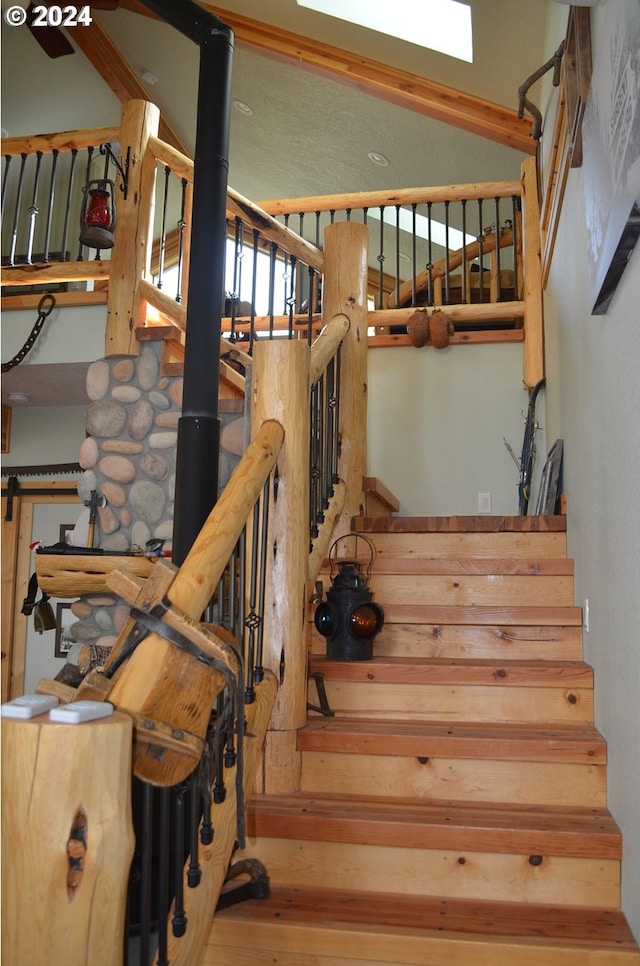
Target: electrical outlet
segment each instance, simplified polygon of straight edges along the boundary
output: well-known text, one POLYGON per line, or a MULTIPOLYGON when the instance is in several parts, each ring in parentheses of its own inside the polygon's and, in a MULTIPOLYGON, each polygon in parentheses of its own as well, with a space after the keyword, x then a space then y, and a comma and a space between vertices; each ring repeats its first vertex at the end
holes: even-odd
POLYGON ((585 632, 589 633, 590 617, 590 612, 589 599, 585 597, 583 604, 583 627, 585 632))
POLYGON ((478 512, 481 514, 491 514, 491 493, 478 493, 478 512))

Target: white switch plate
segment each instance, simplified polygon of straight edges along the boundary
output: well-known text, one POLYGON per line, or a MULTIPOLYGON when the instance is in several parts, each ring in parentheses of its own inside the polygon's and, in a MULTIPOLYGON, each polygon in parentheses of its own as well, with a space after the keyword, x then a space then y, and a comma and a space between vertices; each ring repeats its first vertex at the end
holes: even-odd
POLYGON ((481 514, 491 514, 491 493, 478 493, 478 512, 481 514))

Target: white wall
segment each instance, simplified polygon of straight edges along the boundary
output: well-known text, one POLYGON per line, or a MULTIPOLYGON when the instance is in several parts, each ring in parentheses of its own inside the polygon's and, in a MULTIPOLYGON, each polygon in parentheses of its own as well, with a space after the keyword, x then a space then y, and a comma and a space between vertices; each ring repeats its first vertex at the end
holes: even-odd
MULTIPOLYGON (((590 310, 583 168, 570 171, 545 303, 548 389, 547 394, 549 433, 565 438, 565 490, 568 501, 568 542, 576 567, 576 602, 581 605, 587 596, 590 604, 590 631, 584 635, 585 659, 595 668, 596 694, 596 723, 608 742, 608 805, 624 834, 623 907, 636 936, 640 940, 640 720, 638 712, 640 684, 640 246, 636 247, 606 315, 590 316, 590 310)), ((592 11, 592 46, 595 69, 608 5, 612 0, 603 0, 592 11)), ((637 7, 637 0, 614 0, 630 7, 637 7)))
MULTIPOLYGON (((451 346, 444 350, 407 348, 376 349, 369 352, 369 474, 380 478, 401 502, 400 513, 408 515, 469 515, 478 514, 478 492, 491 493, 493 514, 518 514, 518 471, 503 442, 504 436, 519 456, 524 428, 522 415, 529 399, 522 383, 522 344, 508 344, 451 346)), ((539 464, 543 464, 546 451, 545 433, 538 433, 539 464)), ((544 413, 544 394, 540 394, 538 414, 544 413)))
POLYGON ((73 462, 78 461, 80 447, 85 437, 85 406, 43 407, 32 407, 20 408, 15 406, 12 412, 11 437, 10 452, 4 455, 2 459, 3 466, 25 466, 73 462))

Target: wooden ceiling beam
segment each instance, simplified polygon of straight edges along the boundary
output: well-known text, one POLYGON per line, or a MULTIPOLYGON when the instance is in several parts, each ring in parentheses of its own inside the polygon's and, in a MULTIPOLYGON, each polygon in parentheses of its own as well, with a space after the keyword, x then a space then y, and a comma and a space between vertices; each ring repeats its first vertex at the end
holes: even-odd
MULTIPOLYGON (((212 12, 232 28, 238 45, 259 50, 267 56, 303 67, 310 71, 346 84, 366 93, 404 108, 453 126, 530 155, 535 155, 537 142, 531 138, 531 118, 519 118, 517 112, 472 95, 306 37, 234 13, 200 0, 200 6, 212 12)), ((152 12, 137 0, 120 0, 121 7, 143 15, 155 17, 152 12)))
MULTIPOLYGON (((76 45, 89 60, 94 68, 117 97, 123 104, 133 99, 150 100, 148 93, 99 22, 94 17, 89 27, 66 28, 71 38, 76 45)), ((191 153, 165 118, 161 114, 158 135, 160 139, 168 143, 190 158, 191 153)))

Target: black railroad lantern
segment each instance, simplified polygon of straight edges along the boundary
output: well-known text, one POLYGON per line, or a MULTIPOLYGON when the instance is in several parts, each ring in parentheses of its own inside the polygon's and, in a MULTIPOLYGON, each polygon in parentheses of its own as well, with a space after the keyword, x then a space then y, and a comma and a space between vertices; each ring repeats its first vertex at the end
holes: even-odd
POLYGON ((370 540, 360 534, 348 534, 337 539, 330 548, 329 555, 331 588, 327 591, 326 600, 319 603, 316 609, 314 620, 317 631, 327 639, 327 659, 341 661, 357 661, 372 659, 373 639, 382 629, 384 617, 381 607, 372 601, 373 595, 367 585, 375 550, 370 540), (369 545, 371 555, 366 567, 366 577, 362 573, 362 562, 355 559, 332 559, 332 552, 339 541, 351 536, 365 540, 369 545), (338 565, 338 571, 334 575, 334 563, 338 565))

